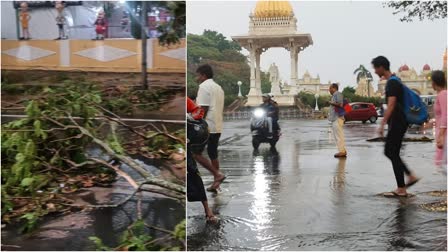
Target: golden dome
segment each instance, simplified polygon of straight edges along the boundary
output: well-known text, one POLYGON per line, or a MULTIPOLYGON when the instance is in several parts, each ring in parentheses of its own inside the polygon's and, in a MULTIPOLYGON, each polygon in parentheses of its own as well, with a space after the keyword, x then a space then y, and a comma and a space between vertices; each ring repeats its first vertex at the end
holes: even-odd
POLYGON ((254 16, 259 18, 274 17, 287 17, 292 15, 293 14, 293 10, 291 4, 287 1, 281 1, 270 0, 266 1, 257 1, 256 6, 254 12, 254 16))

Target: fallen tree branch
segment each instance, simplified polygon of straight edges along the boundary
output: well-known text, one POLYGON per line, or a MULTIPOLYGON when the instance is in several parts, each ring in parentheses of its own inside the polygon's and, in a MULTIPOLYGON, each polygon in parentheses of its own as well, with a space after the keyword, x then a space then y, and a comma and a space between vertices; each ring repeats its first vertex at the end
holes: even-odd
POLYGON ((149 182, 145 181, 144 181, 135 189, 133 193, 128 196, 118 203, 114 204, 108 204, 90 205, 70 204, 62 203, 60 204, 72 207, 76 207, 103 208, 114 208, 122 206, 135 196, 138 192, 145 191, 161 194, 170 197, 180 200, 184 200, 186 196, 180 196, 182 195, 177 196, 158 190, 155 189, 141 188, 149 182))
POLYGON ((146 223, 144 223, 145 226, 151 229, 152 229, 163 232, 168 234, 172 234, 170 235, 175 234, 172 231, 168 230, 158 227, 150 225, 146 223))
POLYGON ((132 159, 130 157, 120 154, 116 153, 110 146, 101 140, 93 136, 88 130, 81 126, 76 123, 73 118, 69 117, 78 127, 81 132, 92 139, 95 143, 104 149, 109 155, 114 157, 123 163, 135 170, 141 175, 145 178, 145 183, 148 184, 156 185, 160 187, 175 191, 180 193, 185 194, 185 187, 180 185, 169 182, 165 180, 159 179, 154 177, 145 169, 132 159))
POLYGON ((185 196, 183 195, 170 193, 165 191, 162 191, 151 188, 146 187, 142 187, 140 190, 159 194, 164 195, 168 197, 180 200, 184 200, 185 198, 185 196))
POLYGON ((184 145, 185 141, 170 134, 168 132, 165 126, 162 124, 164 131, 162 131, 154 125, 151 122, 150 125, 152 125, 156 129, 157 133, 150 136, 147 136, 136 130, 132 127, 128 125, 122 121, 118 119, 107 116, 102 116, 105 118, 109 120, 117 123, 126 128, 132 132, 145 139, 145 140, 149 140, 154 137, 158 135, 163 135, 184 145))
POLYGON ((114 170, 114 171, 125 179, 126 179, 129 184, 135 189, 139 188, 139 186, 137 182, 133 179, 126 173, 124 172, 116 166, 113 165, 103 160, 95 158, 88 159, 103 165, 109 168, 114 170))

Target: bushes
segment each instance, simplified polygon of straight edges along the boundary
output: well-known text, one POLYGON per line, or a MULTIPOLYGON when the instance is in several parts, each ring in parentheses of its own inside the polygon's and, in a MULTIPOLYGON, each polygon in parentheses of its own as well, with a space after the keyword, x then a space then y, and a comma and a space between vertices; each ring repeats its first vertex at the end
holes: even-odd
MULTIPOLYGON (((229 40, 222 34, 215 31, 205 30, 202 35, 188 34, 188 61, 187 84, 188 96, 197 96, 198 85, 195 80, 195 72, 197 67, 202 64, 207 64, 211 65, 214 71, 214 80, 222 87, 225 94, 225 107, 237 99, 238 91, 237 81, 242 81, 241 92, 244 95, 248 95, 250 88, 250 68, 246 56, 241 53, 241 48, 236 42, 229 40)), ((270 93, 271 86, 269 79, 269 75, 261 71, 261 88, 263 93, 270 93)))
MULTIPOLYGON (((316 100, 314 94, 302 92, 301 91, 298 95, 298 96, 302 102, 306 105, 311 106, 309 107, 314 108, 316 103, 316 100)), ((318 104, 319 108, 322 108, 328 105, 325 104, 331 99, 330 95, 323 95, 318 97, 318 104)))
POLYGON ((384 99, 380 97, 368 97, 360 96, 355 94, 355 89, 352 87, 345 87, 342 93, 344 97, 345 98, 350 102, 365 102, 372 103, 377 107, 379 107, 383 102, 384 104, 384 99))

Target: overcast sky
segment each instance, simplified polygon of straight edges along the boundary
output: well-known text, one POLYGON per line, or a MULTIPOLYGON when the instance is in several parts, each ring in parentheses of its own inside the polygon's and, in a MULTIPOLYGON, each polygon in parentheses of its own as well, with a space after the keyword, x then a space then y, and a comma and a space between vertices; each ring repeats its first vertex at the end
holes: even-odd
MULTIPOLYGON (((328 2, 290 1, 298 21, 298 31, 311 34, 314 44, 299 54, 299 79, 307 69, 314 78, 319 73, 322 83, 333 82, 339 82, 344 86, 356 86, 356 76, 352 73, 360 64, 364 64, 373 73, 370 62, 373 57, 380 55, 386 56, 391 62, 392 71, 397 71, 399 66, 406 63, 410 68, 414 67, 419 74, 423 66, 426 62, 434 69, 441 69, 443 53, 447 44, 447 20, 403 22, 399 22, 399 16, 392 14, 393 10, 389 8, 383 8, 382 2, 332 1, 328 2)), ((220 32, 230 39, 231 36, 246 34, 248 30, 249 14, 256 5, 256 1, 244 1, 240 2, 232 1, 221 2, 213 1, 206 2, 198 1, 189 1, 187 5, 187 33, 201 34, 205 28, 220 32)), ((273 48, 262 54, 261 61, 261 68, 266 71, 271 63, 275 62, 279 67, 281 78, 289 82, 290 68, 289 52, 281 48, 273 48)), ((375 76, 375 90, 378 78, 375 76)), ((247 82, 250 80, 241 80, 247 82)))

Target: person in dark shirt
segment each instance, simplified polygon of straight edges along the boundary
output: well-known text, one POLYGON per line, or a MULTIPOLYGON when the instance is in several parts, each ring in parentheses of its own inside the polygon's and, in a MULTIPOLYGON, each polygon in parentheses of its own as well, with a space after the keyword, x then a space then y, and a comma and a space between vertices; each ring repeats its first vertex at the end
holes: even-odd
POLYGON ((261 108, 265 109, 268 123, 269 133, 268 138, 272 138, 273 136, 273 124, 277 124, 278 118, 278 108, 277 104, 273 101, 271 100, 271 96, 268 94, 263 94, 262 96, 263 100, 263 104, 260 105, 261 108))
POLYGON ((385 143, 385 155, 391 160, 397 184, 397 189, 383 195, 389 197, 406 197, 407 193, 406 189, 415 184, 419 180, 407 167, 400 157, 400 150, 402 145, 402 141, 408 127, 408 124, 403 109, 403 88, 402 83, 394 79, 390 79, 393 75, 390 70, 390 62, 383 56, 378 56, 371 61, 376 74, 380 77, 384 77, 388 80, 386 86, 386 97, 387 109, 384 114, 384 117, 378 130, 379 135, 383 138, 384 132, 384 127, 387 122, 388 126, 388 130, 385 143), (405 173, 408 178, 408 183, 405 185, 405 173))
MULTIPOLYGON (((203 182, 198 169, 196 161, 194 159, 192 149, 196 148, 192 144, 192 136, 187 133, 187 200, 190 202, 194 202, 199 201, 202 203, 205 213, 207 222, 216 223, 218 220, 209 206, 203 182)), ((187 112, 194 120, 198 120, 203 119, 204 111, 201 107, 194 103, 194 101, 187 97, 187 112)), ((187 125, 187 132, 190 132, 190 127, 192 127, 189 122, 187 125)))

